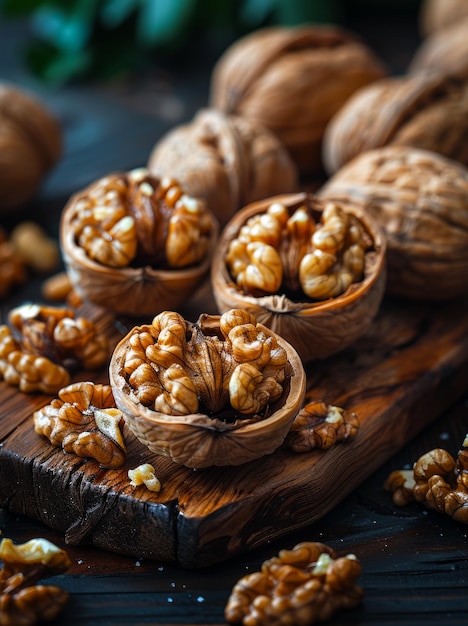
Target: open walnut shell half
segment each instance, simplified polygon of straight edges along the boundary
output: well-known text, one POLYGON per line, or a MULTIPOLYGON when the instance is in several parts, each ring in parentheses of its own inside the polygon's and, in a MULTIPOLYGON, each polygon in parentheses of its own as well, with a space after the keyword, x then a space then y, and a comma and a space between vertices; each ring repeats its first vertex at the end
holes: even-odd
POLYGON ((295 27, 269 27, 258 30, 240 39, 225 51, 215 66, 212 76, 210 99, 212 107, 229 114, 239 115, 265 127, 274 132, 289 151, 301 173, 306 176, 321 174, 322 168, 320 147, 324 130, 331 117, 357 89, 385 76, 387 72, 382 63, 364 43, 351 33, 331 25, 307 25, 295 27))
POLYGON ((0 211, 9 211, 23 205, 34 196, 46 175, 62 156, 62 130, 59 123, 51 112, 31 93, 12 85, 0 83, 0 211))
POLYGON ((158 177, 170 176, 176 179, 189 195, 204 199, 222 226, 242 206, 250 202, 276 194, 296 191, 298 186, 298 176, 295 165, 286 149, 275 135, 265 128, 244 118, 232 115, 226 115, 219 111, 206 109, 197 113, 191 122, 173 129, 160 139, 151 152, 147 168, 158 177))
POLYGON ((398 296, 428 301, 447 300, 468 293, 468 169, 462 165, 435 153, 402 146, 388 146, 361 154, 339 170, 317 194, 324 199, 340 201, 347 206, 357 206, 372 215, 385 231, 388 250, 387 291, 398 296))
POLYGON ((365 333, 378 311, 385 289, 386 267, 386 242, 382 231, 372 216, 358 208, 349 209, 333 203, 328 205, 311 194, 299 193, 272 197, 246 206, 233 217, 224 229, 217 245, 211 271, 211 280, 214 297, 220 312, 235 308, 241 308, 251 313, 260 322, 292 344, 305 362, 327 357, 349 346, 365 333))
POLYGON ((468 5, 465 0, 423 0, 420 9, 420 29, 423 36, 427 36, 451 26, 468 16, 468 5))
POLYGON ((143 168, 129 172, 117 173, 104 177, 71 198, 62 213, 60 236, 63 258, 72 285, 82 299, 118 314, 131 315, 154 315, 167 307, 176 308, 190 296, 208 272, 219 228, 218 222, 202 200, 188 196, 177 182, 168 178, 159 179, 143 168))
POLYGON ((323 160, 328 173, 332 174, 354 157, 363 152, 388 145, 402 145, 433 151, 468 165, 468 145, 465 139, 468 132, 468 83, 464 79, 435 72, 422 72, 409 75, 384 78, 359 89, 332 118, 326 129, 323 142, 323 160))
POLYGON ((299 355, 283 338, 260 324, 247 311, 229 310, 221 316, 202 314, 195 324, 185 320, 177 312, 165 311, 154 318, 152 324, 134 327, 116 346, 110 362, 109 375, 116 405, 122 412, 128 426, 138 439, 152 451, 189 467, 198 468, 213 466, 239 465, 274 452, 282 443, 305 397, 306 375, 299 355))

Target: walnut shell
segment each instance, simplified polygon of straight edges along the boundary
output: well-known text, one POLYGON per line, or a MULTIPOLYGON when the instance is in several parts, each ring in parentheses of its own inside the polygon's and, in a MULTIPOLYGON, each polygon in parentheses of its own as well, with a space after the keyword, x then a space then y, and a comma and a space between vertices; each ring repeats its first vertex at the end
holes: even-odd
POLYGON ((380 80, 358 90, 332 119, 327 127, 323 144, 323 158, 327 171, 332 174, 354 157, 363 152, 388 145, 404 145, 433 151, 468 165, 468 143, 466 139, 468 132, 468 85, 465 81, 435 73, 422 73, 409 76, 391 77, 380 80))
POLYGON ((425 39, 416 50, 408 68, 408 73, 413 74, 421 72, 437 72, 443 75, 453 75, 466 80, 468 76, 468 12, 465 16, 441 30, 436 32, 425 39))
POLYGON ((224 52, 214 68, 210 90, 210 100, 213 107, 226 113, 240 115, 266 127, 276 134, 289 151, 302 174, 308 176, 322 172, 321 143, 324 130, 331 117, 357 89, 387 75, 387 71, 372 51, 352 34, 334 26, 316 25, 295 27, 269 27, 254 32, 240 39, 224 52))
POLYGON ((275 135, 260 125, 234 115, 226 115, 218 111, 206 109, 199 112, 190 123, 172 129, 154 146, 148 161, 148 170, 161 177, 169 175, 178 180, 190 195, 204 199, 222 226, 242 205, 272 195, 297 191, 298 173, 291 157, 275 135))
MULTIPOLYGON (((60 228, 60 244, 65 267, 73 288, 82 300, 90 302, 114 313, 133 316, 152 316, 167 308, 176 308, 190 297, 204 277, 208 274, 219 230, 218 222, 210 211, 206 210, 206 219, 209 225, 206 251, 200 261, 183 267, 168 267, 143 255, 127 266, 115 267, 107 266, 91 258, 77 241, 74 224, 83 201, 94 196, 96 185, 109 178, 120 177, 127 179, 134 174, 124 172, 111 175, 94 183, 71 197, 62 212, 60 228)), ((166 218, 156 218, 151 207, 143 206, 135 207, 135 214, 139 239, 158 252, 164 250, 164 243, 167 232, 166 218)), ((161 208, 163 214, 167 215, 170 209, 166 205, 161 208)), ((135 170, 135 177, 147 170, 135 170)))
POLYGON ((457 22, 461 19, 468 15, 468 5, 466 0, 423 0, 420 9, 420 17, 419 15, 421 33, 425 36, 430 35, 457 22))
POLYGON ((372 241, 372 247, 365 255, 363 279, 350 285, 343 294, 323 301, 308 299, 305 295, 299 300, 281 292, 271 295, 256 296, 247 294, 238 288, 231 276, 226 260, 231 241, 237 237, 241 229, 251 217, 265 213, 270 205, 277 202, 285 205, 290 212, 302 205, 309 206, 318 219, 324 204, 311 194, 300 193, 277 196, 253 203, 240 210, 230 221, 221 234, 214 256, 211 272, 211 281, 214 298, 220 313, 232 308, 241 308, 253 314, 259 322, 272 330, 294 346, 304 362, 325 358, 347 348, 367 331, 378 311, 385 289, 386 267, 386 242, 382 231, 373 217, 357 208, 349 210, 360 222, 372 241))
MULTIPOLYGON (((270 406, 267 414, 259 419, 229 418, 225 409, 221 414, 189 413, 184 415, 163 413, 143 404, 136 397, 130 386, 124 371, 127 355, 133 356, 132 350, 135 334, 148 331, 148 326, 134 327, 117 345, 112 355, 109 370, 109 377, 116 405, 122 412, 129 428, 139 440, 153 452, 166 457, 177 463, 194 468, 214 466, 237 466, 272 453, 282 444, 297 413, 302 406, 306 387, 306 376, 299 354, 281 337, 258 324, 258 328, 276 339, 276 343, 286 354, 285 379, 281 396, 270 406)), ((197 329, 197 345, 201 336, 219 338, 221 334, 220 327, 221 316, 202 314, 194 326, 187 321, 187 336, 195 325, 197 329)), ((218 383, 222 375, 210 362, 206 362, 206 370, 218 383)), ((214 387, 211 394, 216 395, 220 390, 214 387)))
POLYGON ((3 83, 0 87, 0 187, 2 191, 0 198, 0 211, 12 210, 27 203, 36 193, 46 175, 62 155, 62 130, 57 120, 35 96, 22 89, 3 83))
POLYGON ((317 193, 322 198, 339 200, 347 205, 360 207, 374 216, 384 230, 388 246, 388 267, 387 292, 412 299, 446 300, 468 292, 468 172, 467 168, 438 154, 403 146, 387 146, 359 155, 334 175, 317 193))

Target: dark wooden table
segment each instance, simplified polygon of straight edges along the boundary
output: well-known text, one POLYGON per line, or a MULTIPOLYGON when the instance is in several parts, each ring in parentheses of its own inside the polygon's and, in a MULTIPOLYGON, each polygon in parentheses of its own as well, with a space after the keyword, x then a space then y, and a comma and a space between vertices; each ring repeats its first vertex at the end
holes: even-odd
MULTIPOLYGON (((393 469, 408 467, 423 453, 435 447, 445 447, 455 455, 468 429, 468 384, 467 394, 383 465, 320 521, 265 545, 256 551, 207 568, 188 570, 172 564, 119 555, 87 546, 66 546, 62 536, 33 520, 0 509, 0 528, 2 535, 20 543, 35 537, 45 537, 67 550, 73 563, 69 571, 50 580, 70 592, 70 602, 55 623, 86 626, 157 624, 224 624, 223 610, 232 587, 241 576, 258 569, 264 560, 301 541, 322 541, 341 554, 352 552, 361 560, 363 572, 359 582, 365 593, 361 607, 338 614, 329 624, 380 625, 408 625, 427 624, 453 626, 467 623, 468 599, 467 527, 443 515, 413 505, 397 508, 383 488, 383 481, 393 469)), ((27 207, 3 218, 1 223, 9 228, 19 221, 32 218, 44 225, 52 236, 57 236, 60 212, 70 194, 96 178, 116 169, 127 169, 144 164, 151 148, 164 131, 173 125, 187 119, 206 102, 209 67, 190 67, 171 73, 156 71, 144 84, 104 86, 86 85, 51 91, 33 85, 62 120, 66 138, 66 151, 63 159, 46 182, 38 198, 27 207)), ((385 25, 369 18, 354 24, 378 52, 391 63, 395 72, 402 71, 417 42, 416 26, 412 15, 410 20, 386 20, 385 25)), ((2 25, 1 77, 31 87, 31 81, 18 64, 15 48, 24 36, 24 30, 2 25)), ((24 300, 39 298, 41 281, 34 279, 1 304, 3 313, 24 300)))

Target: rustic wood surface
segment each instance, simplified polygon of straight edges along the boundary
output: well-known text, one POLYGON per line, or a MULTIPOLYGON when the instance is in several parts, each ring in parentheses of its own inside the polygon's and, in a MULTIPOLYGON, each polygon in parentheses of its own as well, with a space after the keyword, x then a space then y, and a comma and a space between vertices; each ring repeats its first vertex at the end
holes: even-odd
MULTIPOLYGON (((66 573, 49 580, 70 592, 70 601, 55 624, 104 626, 150 624, 224 624, 223 610, 233 584, 243 575, 258 570, 264 560, 301 541, 322 541, 341 554, 355 553, 361 561, 363 572, 359 582, 365 592, 362 606, 333 617, 329 625, 466 625, 468 598, 467 527, 443 515, 417 506, 396 507, 381 485, 391 470, 410 466, 423 453, 440 445, 455 454, 467 431, 468 415, 466 303, 453 303, 445 307, 417 306, 389 300, 366 342, 364 361, 351 351, 310 372, 308 385, 319 393, 327 385, 329 398, 337 402, 345 399, 358 410, 362 408, 363 429, 353 445, 366 454, 372 467, 357 463, 355 473, 340 470, 350 449, 345 443, 338 450, 333 489, 340 493, 327 512, 309 507, 316 494, 313 487, 314 476, 300 478, 297 494, 288 493, 286 462, 278 470, 279 459, 290 461, 291 454, 281 451, 257 465, 263 470, 254 474, 257 488, 275 459, 276 472, 273 479, 280 492, 266 500, 267 507, 248 501, 249 515, 255 508, 253 520, 243 526, 241 513, 222 508, 235 495, 244 497, 245 481, 235 477, 220 500, 208 504, 213 513, 206 527, 196 515, 207 512, 202 499, 217 480, 207 481, 196 472, 193 496, 184 510, 165 495, 164 507, 158 510, 158 519, 164 521, 163 509, 181 524, 176 533, 168 534, 166 559, 121 554, 86 543, 66 543, 64 527, 74 541, 90 540, 87 533, 103 515, 103 505, 91 488, 82 494, 81 511, 87 511, 86 525, 71 525, 77 514, 59 502, 56 510, 35 481, 58 457, 71 478, 85 475, 112 492, 113 480, 93 464, 75 461, 78 471, 70 474, 70 460, 39 440, 27 422, 39 399, 2 387, 0 430, 1 449, 0 481, 3 493, 8 492, 15 507, 0 508, 0 531, 19 543, 42 535, 67 550, 73 563, 66 573), (233 555, 225 561, 226 544, 220 546, 221 561, 202 567, 183 567, 176 562, 183 557, 187 564, 195 553, 212 554, 220 543, 207 544, 210 537, 220 537, 223 524, 229 537, 239 532, 245 545, 228 547, 233 555), (385 432, 389 447, 373 448, 374 432, 397 406, 404 422, 385 432), (23 460, 9 453, 12 442, 26 451, 23 460), (279 525, 267 525, 269 510, 274 508, 279 525), (184 542, 190 528, 199 531, 187 546, 184 542), (349 379, 354 382, 364 395, 350 393, 349 379), (16 511, 34 508, 28 517, 16 511), (297 510, 288 505, 295 498, 297 510), (253 524, 264 530, 255 534, 253 524), (384 389, 390 401, 383 403, 384 389)), ((149 110, 147 92, 133 89, 83 86, 43 94, 66 126, 67 153, 35 202, 15 214, 2 217, 1 222, 7 228, 24 219, 37 219, 56 237, 60 212, 70 194, 106 172, 142 165, 157 137, 171 124, 189 117, 206 100, 207 72, 182 69, 173 82, 154 81, 149 110), (178 111, 179 118, 169 116, 178 111)), ((414 16, 381 22, 371 16, 353 24, 398 73, 405 67, 417 42, 414 16)), ((25 36, 22 30, 0 28, 0 63, 4 78, 30 86, 12 51, 25 36)), ((2 321, 13 305, 39 298, 41 280, 36 278, 1 304, 2 321)), ((130 497, 120 525, 127 541, 145 543, 146 525, 136 534, 127 521, 133 517, 135 504, 130 497)), ((189 314, 206 307, 209 297, 202 289, 182 313, 189 314)), ((169 475, 172 494, 190 472, 180 468, 169 475)), ((115 511, 124 505, 109 494, 106 505, 115 511)), ((294 458, 295 468, 311 462, 311 458, 294 458)), ((130 453, 137 459, 142 450, 132 443, 130 453)), ((56 484, 51 478, 47 488, 53 490, 56 484)))

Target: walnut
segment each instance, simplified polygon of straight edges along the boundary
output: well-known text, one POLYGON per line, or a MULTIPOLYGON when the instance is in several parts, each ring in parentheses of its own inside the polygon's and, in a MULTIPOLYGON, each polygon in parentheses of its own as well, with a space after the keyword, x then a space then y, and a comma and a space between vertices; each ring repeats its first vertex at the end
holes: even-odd
POLYGON ((35 195, 44 179, 62 155, 62 130, 56 118, 37 97, 28 91, 5 83, 0 83, 0 150, 2 157, 0 168, 0 185, 2 192, 0 199, 0 212, 10 211, 25 204, 35 195))
POLYGON ((212 77, 210 98, 211 106, 229 115, 238 115, 267 128, 275 134, 289 151, 300 172, 306 176, 315 175, 322 170, 321 143, 325 127, 332 116, 357 89, 385 76, 387 72, 380 60, 354 34, 330 25, 303 25, 295 27, 270 27, 258 30, 240 39, 227 49, 215 65, 212 77))
POLYGON ((405 146, 432 151, 468 166, 468 148, 465 142, 459 139, 468 133, 468 85, 466 80, 437 72, 422 72, 409 75, 384 78, 357 90, 333 117, 327 127, 323 142, 323 160, 328 173, 332 174, 361 153, 385 146, 405 146))
POLYGON ((357 417, 352 411, 346 411, 340 407, 317 401, 313 401, 306 404, 295 417, 285 441, 285 445, 296 452, 306 452, 315 448, 326 450, 336 443, 352 440, 357 434, 360 425, 357 417))
POLYGON ((0 544, 0 558, 3 564, 0 574, 0 613, 2 626, 31 626, 40 621, 51 621, 55 619, 64 607, 68 600, 68 592, 56 586, 36 584, 43 578, 47 578, 66 571, 71 565, 68 554, 44 538, 33 539, 17 546, 9 538, 3 538, 0 544))
POLYGON ((48 394, 55 393, 70 382, 69 365, 78 363, 86 369, 98 369, 106 363, 109 355, 109 348, 106 336, 98 332, 93 322, 81 317, 75 318, 72 310, 64 308, 43 306, 36 304, 27 304, 12 309, 9 313, 9 326, 3 324, 0 328, 0 376, 9 384, 18 386, 21 391, 28 393, 38 391, 48 394))
POLYGON ((448 27, 458 22, 468 15, 468 8, 466 0, 423 0, 420 7, 420 28, 423 35, 430 35, 448 27))
POLYGON ((7 237, 3 230, 0 230, 0 299, 6 297, 15 286, 24 283, 27 277, 26 265, 22 257, 17 252, 12 244, 7 237))
POLYGON ((136 437, 152 451, 190 467, 204 467, 212 465, 237 465, 271 453, 280 446, 305 394, 305 372, 297 352, 283 339, 257 322, 253 316, 242 310, 229 310, 221 316, 202 314, 196 323, 188 322, 177 312, 165 311, 157 315, 150 325, 136 326, 118 344, 112 355, 109 372, 116 405, 123 412, 125 421, 136 437))
POLYGON ((445 158, 435 153, 402 146, 387 146, 360 155, 334 175, 317 193, 322 199, 339 201, 346 207, 359 207, 372 215, 384 230, 388 246, 388 268, 387 291, 395 295, 428 301, 445 300, 463 295, 468 289, 466 274, 468 270, 468 210, 466 202, 468 191, 468 169, 460 164, 445 158))
POLYGON ((353 554, 337 558, 333 550, 324 544, 313 542, 304 542, 297 545, 291 550, 281 550, 278 556, 263 562, 260 572, 255 572, 241 578, 235 585, 225 607, 225 618, 227 622, 244 624, 246 626, 278 626, 290 624, 305 626, 330 619, 334 614, 344 608, 353 608, 361 603, 363 594, 356 582, 361 573, 360 563, 353 554))
POLYGON ((95 459, 103 468, 116 468, 122 466, 126 457, 126 446, 121 430, 123 422, 121 411, 116 408, 110 386, 88 382, 77 382, 60 389, 57 397, 48 405, 34 412, 33 416, 35 430, 37 434, 47 437, 52 445, 62 448, 65 452, 74 454, 80 457, 95 459))
POLYGON ((325 203, 311 194, 301 193, 268 198, 243 208, 230 221, 222 233, 215 252, 211 275, 213 292, 219 311, 223 312, 231 308, 244 308, 254 315, 258 321, 280 334, 293 345, 304 361, 326 357, 349 346, 365 332, 378 311, 385 287, 385 260, 386 242, 376 221, 365 212, 348 210, 340 203, 325 203))
POLYGON ((159 492, 161 489, 161 484, 159 480, 156 476, 154 467, 150 463, 145 463, 132 470, 128 470, 128 476, 130 480, 130 484, 135 487, 143 485, 149 490, 155 492, 159 492))
POLYGON ((468 29, 468 10, 466 15, 452 24, 426 38, 417 48, 407 70, 410 75, 423 72, 437 72, 443 75, 452 75, 466 80, 468 76, 468 40, 466 36, 468 29))
POLYGON ((114 312, 135 315, 155 314, 164 305, 179 305, 192 292, 208 271, 218 230, 217 222, 202 200, 189 196, 177 182, 169 178, 159 179, 143 168, 126 173, 115 173, 98 180, 94 184, 73 196, 62 213, 60 236, 65 264, 73 287, 81 298, 114 312))
POLYGON ((248 203, 271 195, 296 191, 298 183, 296 167, 289 154, 276 136, 258 124, 234 115, 227 115, 213 109, 203 109, 188 123, 172 129, 157 142, 149 156, 148 169, 158 177, 170 176, 178 180, 189 195, 204 199, 222 226, 241 207, 248 203))
POLYGON ((384 488, 392 493, 395 504, 404 505, 412 501, 423 503, 425 506, 438 512, 447 514, 457 521, 468 524, 468 434, 464 441, 456 459, 446 450, 439 448, 434 449, 421 456, 416 462, 409 476, 401 470, 392 472, 384 484, 384 488))
POLYGON ((20 257, 23 258, 26 265, 35 272, 45 274, 50 272, 56 269, 60 262, 60 253, 58 243, 51 237, 47 233, 38 223, 31 221, 24 221, 19 224, 12 230, 10 238, 12 244, 20 257))

